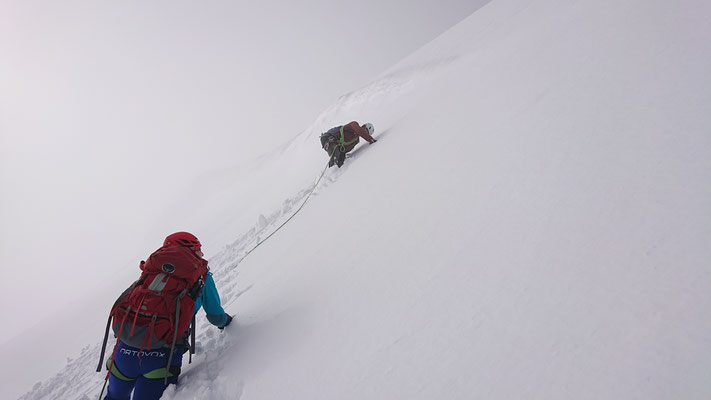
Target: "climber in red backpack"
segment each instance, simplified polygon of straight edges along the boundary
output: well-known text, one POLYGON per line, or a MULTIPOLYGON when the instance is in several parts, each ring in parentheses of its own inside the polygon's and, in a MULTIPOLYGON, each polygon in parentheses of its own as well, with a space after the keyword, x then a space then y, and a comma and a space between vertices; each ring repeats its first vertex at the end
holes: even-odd
POLYGON ((101 370, 109 330, 111 326, 117 339, 112 355, 106 362, 108 383, 107 395, 103 400, 130 400, 132 390, 134 400, 158 400, 169 383, 177 383, 184 352, 194 353, 194 316, 201 307, 205 310, 209 322, 223 330, 233 319, 222 308, 218 292, 201 249, 201 244, 195 236, 186 232, 177 232, 166 237, 163 246, 150 255, 147 261, 141 261, 141 277, 120 295, 112 308, 107 324, 101 356, 97 370, 101 370))

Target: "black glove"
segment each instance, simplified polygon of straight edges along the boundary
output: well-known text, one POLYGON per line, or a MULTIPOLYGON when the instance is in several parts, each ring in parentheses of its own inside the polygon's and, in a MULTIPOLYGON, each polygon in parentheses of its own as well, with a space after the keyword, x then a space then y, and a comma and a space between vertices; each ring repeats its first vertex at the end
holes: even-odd
POLYGON ((233 318, 233 316, 227 315, 227 320, 223 326, 219 327, 217 328, 221 330, 222 330, 232 322, 233 318))

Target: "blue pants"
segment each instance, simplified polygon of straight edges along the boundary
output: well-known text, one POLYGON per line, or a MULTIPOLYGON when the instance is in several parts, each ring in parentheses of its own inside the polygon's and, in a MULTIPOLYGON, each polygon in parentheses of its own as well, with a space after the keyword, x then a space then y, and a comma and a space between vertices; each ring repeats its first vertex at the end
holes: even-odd
MULTIPOLYGON (((104 400, 129 400, 133 390, 133 400, 158 400, 167 386, 165 382, 167 360, 171 350, 164 348, 158 349, 144 350, 139 353, 139 349, 127 345, 120 341, 117 347, 114 362, 109 378, 107 394, 104 400)), ((176 347, 171 362, 171 366, 168 370, 168 384, 176 384, 182 363, 183 347, 176 347)))

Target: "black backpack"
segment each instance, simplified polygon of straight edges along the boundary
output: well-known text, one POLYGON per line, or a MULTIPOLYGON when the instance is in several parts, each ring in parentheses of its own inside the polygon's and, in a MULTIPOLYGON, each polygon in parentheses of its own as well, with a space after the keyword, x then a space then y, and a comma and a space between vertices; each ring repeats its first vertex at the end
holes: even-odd
POLYGON ((331 142, 335 142, 339 140, 340 138, 340 130, 342 126, 339 126, 332 128, 324 133, 320 136, 320 140, 323 148, 326 149, 329 141, 331 142))
POLYGON ((341 150, 341 151, 345 151, 346 146, 354 143, 358 143, 359 139, 357 135, 353 141, 346 142, 343 133, 343 126, 338 126, 333 128, 322 134, 320 138, 322 147, 328 151, 328 143, 331 142, 338 144, 341 150))

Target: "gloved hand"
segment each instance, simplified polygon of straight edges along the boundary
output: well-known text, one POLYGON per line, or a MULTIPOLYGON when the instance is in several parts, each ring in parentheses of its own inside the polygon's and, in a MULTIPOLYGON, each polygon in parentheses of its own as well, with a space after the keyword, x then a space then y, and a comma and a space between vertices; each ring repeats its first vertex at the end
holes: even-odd
POLYGON ((227 320, 223 326, 222 327, 218 327, 218 329, 222 330, 232 322, 233 318, 233 316, 227 315, 227 320))

